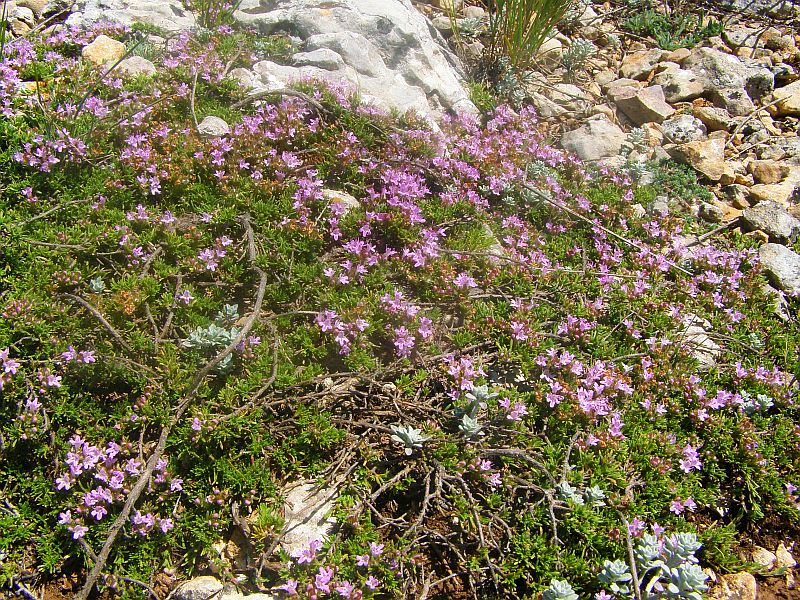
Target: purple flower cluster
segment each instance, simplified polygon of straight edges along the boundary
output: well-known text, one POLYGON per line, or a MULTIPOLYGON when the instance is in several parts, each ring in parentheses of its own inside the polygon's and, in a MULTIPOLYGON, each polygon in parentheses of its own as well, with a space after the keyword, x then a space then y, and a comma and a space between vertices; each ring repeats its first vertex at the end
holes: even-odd
POLYGON ((334 338, 339 347, 340 354, 345 355, 349 354, 352 350, 352 345, 355 339, 359 337, 369 326, 368 322, 361 318, 357 318, 352 322, 347 322, 341 319, 335 311, 331 310, 325 309, 315 317, 315 322, 323 333, 330 333, 334 338))
POLYGON ((378 568, 392 572, 397 570, 398 565, 395 559, 387 559, 384 552, 385 548, 384 544, 371 542, 368 551, 355 557, 355 569, 358 574, 356 579, 344 579, 337 576, 341 568, 334 565, 319 564, 319 552, 322 548, 322 541, 312 540, 307 548, 294 555, 295 563, 292 567, 293 576, 277 589, 292 597, 306 598, 310 600, 325 598, 343 598, 353 600, 369 597, 383 586, 383 581, 376 576, 378 568))
MULTIPOLYGON (((72 490, 77 502, 72 508, 61 513, 59 517, 59 523, 66 526, 75 539, 83 537, 89 530, 89 524, 102 521, 110 513, 114 506, 124 503, 127 495, 146 467, 143 461, 130 443, 109 442, 103 447, 91 444, 76 434, 70 440, 70 449, 64 460, 69 469, 55 479, 56 489, 63 491, 72 490)), ((167 458, 162 458, 156 464, 147 490, 163 503, 170 496, 182 491, 182 479, 169 475, 167 458)), ((165 533, 174 527, 173 519, 168 516, 160 516, 150 511, 143 513, 137 510, 130 519, 132 531, 140 535, 145 535, 156 528, 165 533)))

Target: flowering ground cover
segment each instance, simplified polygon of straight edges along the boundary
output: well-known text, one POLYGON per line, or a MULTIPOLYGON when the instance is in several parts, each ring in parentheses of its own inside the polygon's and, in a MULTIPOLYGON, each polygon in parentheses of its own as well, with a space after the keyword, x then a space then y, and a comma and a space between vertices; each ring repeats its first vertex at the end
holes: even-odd
MULTIPOLYGON (((265 51, 264 42, 229 28, 176 36, 162 49, 147 48, 159 76, 129 78, 81 60, 81 48, 103 33, 142 51, 137 32, 101 24, 90 31, 68 30, 4 44, 0 71, 1 319, 0 326, 0 584, 16 592, 58 581, 81 599, 95 589, 127 599, 163 594, 177 579, 212 570, 248 589, 302 597, 546 597, 701 597, 708 574, 744 568, 739 547, 768 534, 792 537, 798 526, 797 325, 777 315, 749 239, 730 233, 713 235, 685 214, 646 214, 657 187, 632 185, 620 174, 603 172, 547 145, 532 112, 501 107, 481 118, 454 116, 435 131, 419 117, 381 114, 345 91, 307 84, 252 102, 226 74, 265 51), (305 477, 338 487, 335 533, 293 556, 280 549, 283 487, 305 477), (213 548, 235 532, 252 551, 245 564, 232 564, 213 548), (229 134, 200 136, 196 123, 209 114, 227 119, 229 134)), ((689 203, 684 172, 662 165, 656 185, 689 203)))

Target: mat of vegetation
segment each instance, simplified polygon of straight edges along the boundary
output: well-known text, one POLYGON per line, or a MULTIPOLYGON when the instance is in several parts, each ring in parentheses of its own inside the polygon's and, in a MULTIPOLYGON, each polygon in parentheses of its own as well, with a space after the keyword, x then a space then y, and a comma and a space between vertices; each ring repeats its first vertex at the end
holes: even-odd
POLYGON ((149 49, 159 75, 131 79, 80 60, 81 48, 103 32, 141 50, 134 33, 109 25, 7 43, 0 68, 0 295, 0 585, 17 592, 67 580, 79 599, 96 589, 125 598, 147 597, 163 573, 177 580, 212 569, 246 589, 309 597, 500 597, 701 597, 708 567, 718 572, 741 568, 736 546, 770 530, 790 535, 798 526, 797 325, 777 317, 749 239, 733 235, 697 240, 706 231, 687 215, 641 216, 659 191, 690 202, 686 171, 661 168, 654 186, 633 188, 618 174, 601 171, 545 144, 532 113, 501 108, 481 119, 453 118, 435 130, 415 117, 383 115, 343 91, 306 85, 253 103, 225 75, 264 51, 264 44, 228 28, 171 39, 165 52, 149 49), (293 557, 280 550, 283 488, 308 478, 337 489, 335 533, 293 557), (226 563, 212 547, 238 530, 253 559, 238 565, 226 563), (202 137, 195 124, 213 113, 232 125, 228 134, 202 137))

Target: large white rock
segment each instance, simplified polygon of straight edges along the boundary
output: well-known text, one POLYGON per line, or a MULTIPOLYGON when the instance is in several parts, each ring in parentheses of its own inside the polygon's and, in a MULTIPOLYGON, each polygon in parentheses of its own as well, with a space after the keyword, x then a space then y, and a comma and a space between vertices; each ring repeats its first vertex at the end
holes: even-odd
POLYGON ((315 78, 331 83, 346 84, 364 98, 383 108, 404 111, 413 110, 436 118, 448 110, 478 112, 465 91, 459 62, 427 20, 408 0, 342 0, 335 2, 319 0, 277 0, 267 3, 256 0, 244 0, 234 15, 238 21, 257 28, 264 34, 287 33, 301 39, 301 52, 294 56, 294 65, 279 65, 268 60, 256 64, 253 70, 256 74, 254 92, 278 89, 296 80, 315 78))
POLYGON ((141 22, 156 26, 172 32, 189 29, 195 27, 196 23, 194 15, 184 8, 180 0, 161 0, 157 2, 152 0, 77 0, 72 7, 72 12, 66 21, 67 25, 86 26, 101 20, 108 20, 130 25, 134 22, 141 22))

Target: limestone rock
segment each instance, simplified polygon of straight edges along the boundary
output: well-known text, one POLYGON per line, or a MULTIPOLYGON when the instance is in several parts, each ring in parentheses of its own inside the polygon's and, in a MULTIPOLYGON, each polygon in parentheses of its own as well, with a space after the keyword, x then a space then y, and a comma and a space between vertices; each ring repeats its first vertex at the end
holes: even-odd
POLYGON ((20 7, 24 7, 32 10, 38 18, 43 14, 48 3, 48 0, 17 0, 16 4, 20 7))
POLYGON ((416 10, 410 0, 341 0, 332 4, 313 0, 276 0, 266 3, 256 0, 243 0, 233 18, 248 26, 257 27, 262 35, 288 33, 300 39, 302 52, 298 58, 305 64, 282 65, 269 61, 262 61, 253 66, 255 86, 253 92, 284 87, 290 82, 306 78, 314 78, 339 85, 344 84, 359 92, 363 98, 385 109, 414 110, 428 116, 437 117, 449 110, 477 113, 464 88, 459 62, 423 15, 416 10), (319 65, 322 54, 307 55, 323 48, 339 55, 341 63, 326 52, 324 68, 319 65))
POLYGON ((749 172, 754 176, 754 180, 759 183, 770 184, 778 183, 791 174, 791 168, 789 164, 768 160, 754 160, 748 166, 749 172))
POLYGON ((478 19, 482 19, 486 17, 486 13, 485 9, 479 6, 466 6, 463 11, 465 18, 478 19))
POLYGON ((752 101, 760 99, 773 90, 774 84, 774 76, 770 70, 750 60, 743 60, 713 48, 703 47, 694 49, 691 55, 683 62, 683 67, 694 72, 704 87, 704 93, 710 96, 718 106, 722 106, 735 116, 743 116, 755 109, 752 101))
POLYGON ((701 140, 706 137, 707 130, 702 121, 688 114, 682 114, 665 120, 662 124, 662 131, 665 139, 672 143, 681 144, 701 140))
POLYGON ((661 86, 656 85, 638 90, 627 89, 617 95, 615 102, 625 115, 638 125, 650 122, 661 123, 676 111, 665 101, 664 92, 661 86))
POLYGON ((35 25, 36 19, 34 12, 31 8, 20 4, 13 8, 10 12, 11 19, 21 22, 29 27, 33 27, 35 25))
POLYGON ((555 37, 552 37, 545 40, 536 52, 537 59, 542 61, 545 65, 554 65, 558 64, 562 56, 564 47, 560 40, 555 37))
POLYGON ((655 67, 667 53, 661 49, 658 48, 637 52, 627 55, 622 61, 620 68, 620 75, 625 78, 640 80, 646 80, 653 71, 655 67))
POLYGON ((757 586, 755 577, 751 573, 741 572, 743 573, 728 574, 719 576, 717 583, 708 593, 709 600, 756 600, 757 586))
POLYGON ((285 501, 284 510, 285 524, 282 532, 284 536, 281 545, 286 552, 293 556, 297 555, 308 548, 311 541, 327 539, 333 532, 337 521, 329 516, 333 511, 338 494, 338 487, 319 488, 313 481, 300 481, 289 487, 285 492, 285 501))
POLYGON ((724 150, 724 139, 708 139, 680 145, 669 150, 670 155, 677 161, 689 165, 708 179, 714 181, 719 181, 725 171, 724 150))
POLYGON ((105 35, 99 35, 95 40, 82 49, 82 58, 97 65, 104 65, 108 63, 113 63, 119 60, 124 56, 126 49, 124 44, 105 35))
POLYGON ((767 243, 759 248, 759 256, 763 267, 771 282, 779 289, 791 294, 800 294, 800 256, 785 246, 774 243, 767 243))
POLYGON ((590 106, 590 102, 583 90, 573 84, 559 83, 547 88, 543 88, 542 93, 558 105, 571 112, 586 111, 590 106))
POLYGON ((177 587, 172 597, 176 600, 208 600, 219 597, 223 589, 223 583, 214 577, 208 576, 201 576, 186 582, 177 587))
POLYGON ((760 230, 766 233, 771 241, 782 243, 794 241, 800 233, 800 221, 778 205, 770 202, 762 202, 744 211, 742 217, 747 230, 760 230))
POLYGON ((688 349, 689 353, 697 360, 699 364, 698 368, 703 371, 707 371, 716 365, 716 359, 721 355, 721 349, 719 345, 715 343, 707 333, 706 329, 712 325, 708 322, 694 315, 690 314, 683 318, 684 330, 678 334, 679 343, 688 349))
POLYGON ((679 48, 675 50, 670 52, 663 57, 663 60, 676 63, 681 64, 691 55, 691 51, 686 48, 679 48))
POLYGON ((528 92, 527 98, 535 109, 538 115, 545 118, 559 117, 567 114, 567 110, 541 93, 534 91, 528 92))
POLYGON ((590 161, 616 156, 619 152, 626 137, 625 133, 616 125, 604 118, 596 118, 588 121, 578 129, 565 133, 561 140, 561 146, 565 149, 574 153, 583 160, 590 161))
POLYGON ((702 106, 693 108, 693 115, 702 121, 709 131, 727 131, 732 127, 733 121, 729 113, 724 109, 716 107, 710 107, 702 106))
POLYGON ((679 69, 668 69, 657 74, 653 79, 653 83, 662 87, 664 91, 666 101, 672 103, 681 102, 696 99, 703 95, 705 90, 705 86, 691 70, 679 69))
POLYGON ((776 89, 772 95, 774 100, 779 100, 779 102, 769 108, 770 112, 774 116, 800 116, 800 79, 784 87, 776 89))
POLYGON ((151 61, 140 56, 129 56, 120 62, 117 67, 120 73, 130 77, 135 77, 140 75, 149 76, 154 76, 157 72, 155 65, 151 61))
POLYGON ((777 548, 775 553, 776 555, 776 559, 775 568, 791 568, 795 567, 797 563, 793 556, 783 543, 780 543, 777 548))
POLYGON ((230 127, 224 120, 218 117, 209 115, 200 122, 198 126, 198 131, 201 135, 213 137, 223 136, 230 133, 230 127))
MULTIPOLYGON (((191 29, 195 27, 196 23, 194 15, 184 7, 181 0, 160 0, 156 2, 149 0, 76 0, 71 13, 66 22, 67 25, 88 26, 97 21, 108 20, 130 26, 133 22, 141 22, 161 28, 171 32, 191 29)), ((45 14, 51 11, 49 7, 45 10, 45 14)))
POLYGON ((762 546, 755 546, 750 557, 751 561, 759 565, 764 569, 768 570, 772 569, 776 560, 776 555, 762 546))
POLYGON ((339 213, 342 218, 344 217, 353 210, 360 210, 362 205, 355 197, 345 192, 341 191, 324 188, 322 191, 323 198, 329 201, 330 204, 339 204, 341 208, 340 207, 339 213))

